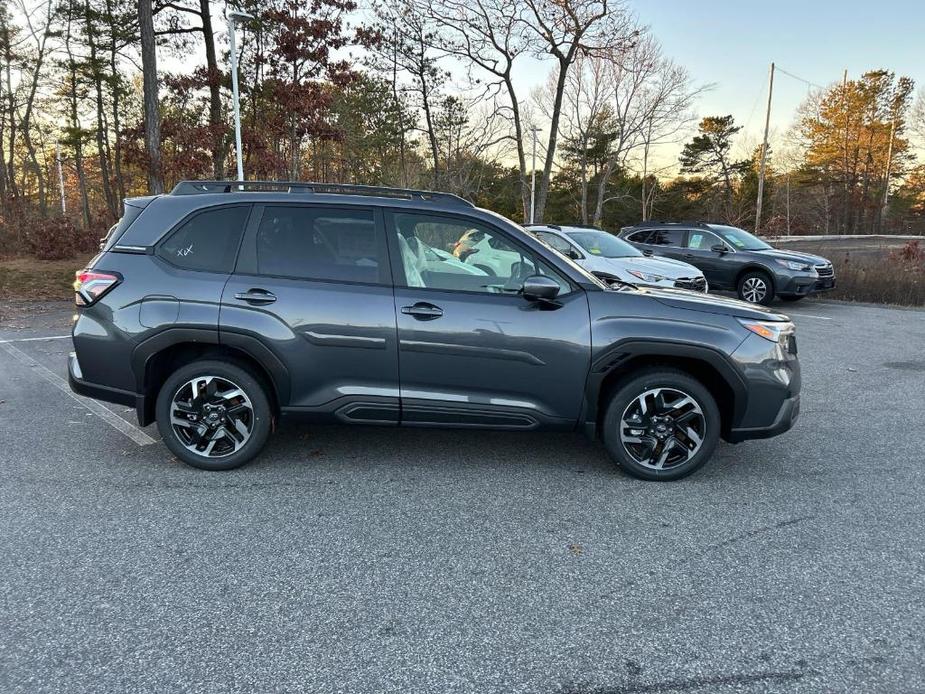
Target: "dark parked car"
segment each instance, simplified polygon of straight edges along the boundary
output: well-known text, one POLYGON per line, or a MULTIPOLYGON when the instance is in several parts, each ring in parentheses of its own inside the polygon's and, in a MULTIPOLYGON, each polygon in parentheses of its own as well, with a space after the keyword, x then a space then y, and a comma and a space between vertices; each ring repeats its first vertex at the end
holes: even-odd
POLYGON ((753 303, 768 304, 776 297, 788 301, 795 301, 815 292, 830 290, 835 287, 835 275, 831 261, 819 256, 777 249, 748 232, 732 226, 697 222, 692 223, 647 222, 621 229, 620 236, 645 252, 680 260, 695 266, 703 272, 711 289, 724 289, 737 292, 739 298, 753 303))
POLYGON ((134 406, 142 426, 156 420, 165 444, 179 459, 205 470, 231 470, 256 456, 280 416, 349 423, 476 428, 582 430, 600 435, 616 464, 637 477, 667 481, 687 475, 706 462, 720 438, 733 442, 779 434, 792 426, 799 412, 800 373, 793 324, 784 316, 741 302, 680 291, 608 286, 513 223, 452 195, 418 191, 294 183, 182 182, 170 194, 126 200, 125 215, 75 282, 77 311, 69 369, 71 387, 80 394, 134 406), (483 271, 459 260, 461 240, 475 237, 510 255, 507 266, 483 271))

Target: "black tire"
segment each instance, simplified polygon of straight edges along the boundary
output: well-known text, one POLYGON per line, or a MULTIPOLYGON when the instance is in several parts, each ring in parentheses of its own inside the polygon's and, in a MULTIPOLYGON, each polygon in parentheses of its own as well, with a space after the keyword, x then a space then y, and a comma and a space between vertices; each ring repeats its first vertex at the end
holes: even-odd
POLYGON ((795 302, 805 298, 807 295, 785 295, 777 297, 783 301, 790 302, 795 302))
POLYGON ((774 297, 774 288, 773 281, 768 273, 761 270, 753 270, 745 273, 740 277, 737 286, 737 294, 739 299, 745 301, 765 305, 770 304, 774 297), (763 287, 763 295, 761 292, 763 287))
MULTIPOLYGON (((695 472, 709 460, 719 440, 721 425, 721 417, 714 398, 700 382, 684 372, 668 368, 653 368, 642 372, 619 386, 610 399, 603 422, 602 438, 611 458, 626 473, 643 480, 668 481, 680 479, 695 472), (693 411, 695 416, 676 426, 691 426, 695 432, 692 437, 682 432, 680 439, 671 432, 669 440, 661 440, 662 448, 658 449, 656 435, 647 435, 657 426, 653 422, 641 423, 639 430, 625 425, 624 417, 633 418, 638 399, 648 392, 662 389, 673 395, 679 393, 691 398, 694 404, 678 410, 682 417, 693 411), (625 444, 620 434, 625 431, 631 437, 642 431, 647 432, 640 438, 655 443, 653 456, 660 458, 666 448, 670 448, 668 454, 676 457, 685 456, 686 460, 668 461, 661 470, 639 461, 634 453, 645 450, 644 444, 625 444), (700 438, 699 447, 692 448, 696 443, 696 438, 700 438), (694 405, 701 411, 697 414, 694 405), (670 441, 674 448, 667 446, 670 441)), ((658 408, 653 406, 649 411, 650 416, 658 408)), ((657 405, 657 400, 653 399, 649 403, 657 405)), ((680 398, 673 402, 682 402, 680 398)))
MULTIPOLYGON (((185 365, 168 377, 161 388, 156 403, 156 418, 159 431, 169 450, 179 459, 189 465, 203 470, 218 471, 230 470, 241 466, 253 459, 263 448, 271 430, 272 412, 264 385, 247 370, 232 362, 213 360, 202 360, 185 365), (241 416, 249 433, 242 443, 230 443, 234 440, 229 434, 225 442, 219 441, 217 448, 233 446, 237 449, 222 455, 211 457, 190 450, 171 421, 171 409, 177 407, 174 400, 191 381, 199 377, 205 378, 212 376, 217 383, 230 383, 244 394, 227 401, 244 412, 241 416)), ((220 427, 225 411, 223 409, 215 426, 220 427)), ((194 430, 194 426, 180 427, 179 431, 194 430)), ((210 401, 220 403, 225 402, 219 397, 214 397, 210 401)), ((205 425, 205 418, 196 414, 197 418, 205 425)), ((214 407, 210 402, 202 406, 214 407)))

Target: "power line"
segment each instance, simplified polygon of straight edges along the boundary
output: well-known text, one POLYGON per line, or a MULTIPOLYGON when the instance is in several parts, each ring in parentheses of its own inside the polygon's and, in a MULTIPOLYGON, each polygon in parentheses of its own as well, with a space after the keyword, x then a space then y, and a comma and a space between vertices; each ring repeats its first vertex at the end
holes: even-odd
POLYGON ((778 66, 777 65, 776 71, 784 74, 796 80, 813 87, 820 89, 824 89, 825 87, 811 81, 798 76, 778 66))

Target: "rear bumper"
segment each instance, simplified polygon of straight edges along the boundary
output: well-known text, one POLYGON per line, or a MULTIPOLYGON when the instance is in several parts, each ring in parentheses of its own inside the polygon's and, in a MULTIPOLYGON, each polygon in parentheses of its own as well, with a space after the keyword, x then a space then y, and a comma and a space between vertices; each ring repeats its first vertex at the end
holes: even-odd
POLYGON ((136 407, 141 397, 136 393, 91 383, 84 380, 80 366, 75 352, 71 352, 68 357, 68 382, 72 391, 80 395, 94 399, 128 406, 136 407))
POLYGON ((725 440, 733 443, 754 439, 758 439, 774 437, 791 429, 798 419, 800 411, 800 394, 796 395, 783 401, 775 418, 771 424, 766 426, 750 428, 732 428, 725 440))

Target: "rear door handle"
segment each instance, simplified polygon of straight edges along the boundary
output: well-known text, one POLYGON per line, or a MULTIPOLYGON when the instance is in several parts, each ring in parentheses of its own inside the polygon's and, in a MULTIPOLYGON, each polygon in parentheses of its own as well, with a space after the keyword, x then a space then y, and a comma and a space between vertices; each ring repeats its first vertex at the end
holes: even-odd
POLYGON ((245 292, 239 292, 234 295, 236 299, 259 305, 272 303, 276 301, 277 297, 267 290, 256 288, 252 288, 245 292))
POLYGON ((440 317, 444 314, 441 308, 426 302, 418 302, 410 306, 403 306, 401 309, 401 314, 410 315, 419 320, 432 320, 440 317))
POLYGON ((686 253, 683 257, 688 258, 694 258, 695 256, 695 255, 690 253, 686 253))

